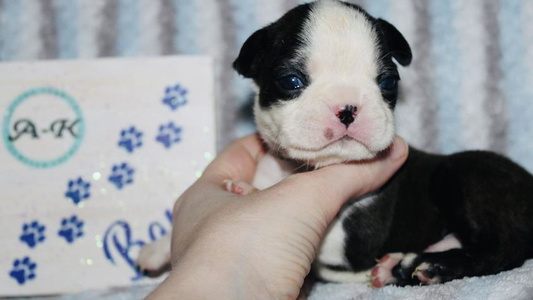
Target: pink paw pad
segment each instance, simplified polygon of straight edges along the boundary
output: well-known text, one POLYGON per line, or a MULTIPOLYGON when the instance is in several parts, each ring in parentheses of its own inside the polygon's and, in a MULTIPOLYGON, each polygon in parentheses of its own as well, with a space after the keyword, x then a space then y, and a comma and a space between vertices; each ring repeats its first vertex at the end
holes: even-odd
POLYGON ((379 260, 377 265, 373 269, 371 273, 371 286, 377 288, 383 287, 388 284, 394 283, 395 279, 392 274, 392 270, 402 259, 404 255, 401 253, 392 253, 384 256, 379 260))
POLYGON ((252 193, 256 191, 256 189, 251 185, 247 183, 240 181, 242 182, 235 182, 231 180, 226 180, 225 179, 224 184, 226 191, 239 195, 247 195, 252 193))

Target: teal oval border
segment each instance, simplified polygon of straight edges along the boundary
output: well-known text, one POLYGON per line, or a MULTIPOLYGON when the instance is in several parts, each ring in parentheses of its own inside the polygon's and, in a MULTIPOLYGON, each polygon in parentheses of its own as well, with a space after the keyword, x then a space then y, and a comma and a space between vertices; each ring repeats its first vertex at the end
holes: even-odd
POLYGON ((18 96, 9 106, 5 114, 3 125, 3 140, 8 150, 16 159, 25 164, 37 168, 49 168, 54 167, 63 163, 70 159, 78 150, 84 137, 85 129, 85 124, 81 110, 74 99, 66 93, 58 89, 51 87, 37 87, 27 91, 18 96), (65 101, 73 110, 80 121, 78 126, 79 130, 78 135, 73 144, 67 152, 56 158, 51 160, 37 160, 29 158, 20 153, 9 139, 9 126, 14 112, 19 105, 28 99, 39 94, 46 94, 56 96, 65 101))

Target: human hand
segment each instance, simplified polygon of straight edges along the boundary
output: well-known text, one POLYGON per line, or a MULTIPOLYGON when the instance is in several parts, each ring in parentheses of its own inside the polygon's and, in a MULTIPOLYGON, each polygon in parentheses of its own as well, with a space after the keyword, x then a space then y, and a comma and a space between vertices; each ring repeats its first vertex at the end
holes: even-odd
POLYGON ((258 162, 264 153, 258 136, 252 135, 235 142, 219 155, 208 167, 201 178, 182 195, 175 204, 172 243, 172 270, 166 280, 147 299, 296 299, 328 227, 344 203, 351 197, 363 195, 380 187, 393 175, 406 159, 408 150, 406 143, 400 138, 395 138, 394 145, 386 156, 367 162, 336 165, 309 172, 291 175, 279 183, 267 189, 243 196, 228 192, 224 189, 223 180, 252 182, 258 162))

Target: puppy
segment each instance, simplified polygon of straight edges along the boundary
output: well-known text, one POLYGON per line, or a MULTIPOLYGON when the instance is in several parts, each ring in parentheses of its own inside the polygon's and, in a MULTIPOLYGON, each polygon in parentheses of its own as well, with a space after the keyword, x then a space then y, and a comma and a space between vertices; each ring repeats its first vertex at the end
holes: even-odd
MULTIPOLYGON (((382 19, 375 19, 356 5, 332 0, 322 0, 296 7, 275 22, 257 31, 246 41, 233 65, 238 73, 253 80, 258 89, 254 109, 257 129, 271 153, 261 163, 253 184, 227 182, 227 190, 242 194, 274 184, 300 166, 319 168, 328 165, 376 158, 390 147, 394 136, 394 109, 398 94, 399 73, 394 60, 403 67, 410 64, 412 56, 408 43, 395 27, 382 19)), ((507 159, 494 153, 477 151, 459 153, 448 156, 430 154, 411 148, 409 157, 404 165, 386 185, 374 193, 349 200, 330 228, 316 259, 315 272, 322 280, 336 282, 369 282, 375 287, 393 284, 401 286, 440 283, 463 277, 493 274, 520 266, 533 255, 533 177, 524 169, 507 159)))

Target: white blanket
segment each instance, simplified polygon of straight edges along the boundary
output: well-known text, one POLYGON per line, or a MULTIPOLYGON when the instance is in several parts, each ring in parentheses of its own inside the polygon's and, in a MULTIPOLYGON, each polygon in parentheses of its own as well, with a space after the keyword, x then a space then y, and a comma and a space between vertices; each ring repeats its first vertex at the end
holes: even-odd
MULTIPOLYGON (((374 289, 362 284, 319 284, 314 287, 309 300, 365 300, 369 299, 380 300, 394 300, 399 299, 420 300, 432 299, 491 300, 533 300, 533 260, 529 260, 522 267, 495 275, 481 277, 467 278, 433 286, 400 287, 390 286, 379 289, 374 289)), ((112 300, 141 300, 156 286, 150 285, 145 285, 115 290, 86 292, 81 294, 62 297, 56 300, 74 300, 89 299, 112 300)))
POLYGON ((467 278, 438 285, 429 286, 401 287, 389 286, 379 289, 373 289, 361 284, 322 284, 315 287, 309 300, 338 299, 387 299, 385 300, 404 299, 414 300, 421 299, 434 299, 495 300, 499 299, 504 300, 529 300, 533 299, 533 259, 525 263, 522 267, 495 275, 481 277, 467 278))

